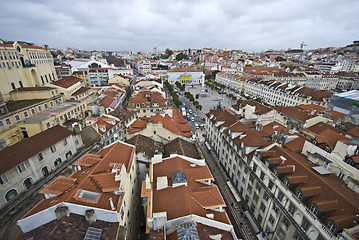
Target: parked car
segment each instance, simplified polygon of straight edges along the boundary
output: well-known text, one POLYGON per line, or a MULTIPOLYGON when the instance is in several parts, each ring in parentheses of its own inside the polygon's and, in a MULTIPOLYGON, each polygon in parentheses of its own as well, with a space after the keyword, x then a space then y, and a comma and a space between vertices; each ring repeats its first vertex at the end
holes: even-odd
POLYGON ((192 116, 191 121, 194 122, 194 117, 193 118, 192 116))

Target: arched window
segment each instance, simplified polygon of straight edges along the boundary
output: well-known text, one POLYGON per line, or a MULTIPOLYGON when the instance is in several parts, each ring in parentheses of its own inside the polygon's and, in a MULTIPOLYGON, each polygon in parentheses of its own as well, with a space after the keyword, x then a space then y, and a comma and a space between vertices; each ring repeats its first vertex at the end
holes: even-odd
POLYGON ((49 171, 47 166, 44 166, 41 171, 43 173, 44 177, 48 176, 49 175, 49 171))
POLYGON ((24 187, 28 190, 33 186, 33 182, 31 178, 27 178, 23 183, 24 187))
POLYGON ((10 201, 10 200, 18 195, 18 192, 14 189, 12 189, 8 191, 5 195, 5 197, 6 201, 10 201))
POLYGON ((61 158, 57 158, 54 162, 54 165, 55 167, 59 165, 59 163, 60 165, 62 161, 61 158))
POLYGON ((71 155, 72 157, 72 152, 69 150, 68 150, 65 155, 66 159, 70 157, 71 155))

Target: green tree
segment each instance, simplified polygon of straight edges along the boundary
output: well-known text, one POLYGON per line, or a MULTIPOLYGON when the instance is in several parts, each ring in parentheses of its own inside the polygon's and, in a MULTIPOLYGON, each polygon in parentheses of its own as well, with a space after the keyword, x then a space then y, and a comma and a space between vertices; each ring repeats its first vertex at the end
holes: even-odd
POLYGON ((188 59, 188 55, 185 54, 181 52, 182 53, 177 54, 176 59, 178 61, 182 60, 183 59, 188 59))

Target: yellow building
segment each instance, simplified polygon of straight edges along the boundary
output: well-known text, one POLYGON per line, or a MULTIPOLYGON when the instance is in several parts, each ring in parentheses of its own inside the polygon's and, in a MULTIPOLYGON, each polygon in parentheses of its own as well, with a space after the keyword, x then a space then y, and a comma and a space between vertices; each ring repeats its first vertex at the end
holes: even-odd
POLYGON ((52 56, 46 45, 45 48, 33 45, 19 43, 18 41, 13 43, 0 43, 0 100, 10 100, 9 92, 21 87, 33 87, 42 86, 57 79, 52 56))
POLYGON ((62 95, 58 95, 52 98, 44 99, 21 100, 15 101, 9 101, 3 104, 5 105, 7 111, 2 112, 0 118, 0 136, 1 148, 12 145, 18 142, 27 137, 26 132, 22 132, 21 128, 18 127, 18 123, 22 121, 30 118, 36 116, 36 115, 53 108, 58 105, 62 102, 62 95))
POLYGON ((87 71, 76 71, 74 72, 73 72, 72 76, 75 76, 82 79, 82 81, 86 86, 90 86, 88 78, 88 74, 87 71))
POLYGON ((64 125, 64 123, 71 119, 81 120, 86 117, 87 113, 87 104, 83 101, 72 101, 70 102, 63 102, 63 103, 53 107, 54 108, 42 112, 34 116, 19 122, 18 122, 17 126, 24 135, 30 137, 47 129, 53 127, 57 125, 64 125))

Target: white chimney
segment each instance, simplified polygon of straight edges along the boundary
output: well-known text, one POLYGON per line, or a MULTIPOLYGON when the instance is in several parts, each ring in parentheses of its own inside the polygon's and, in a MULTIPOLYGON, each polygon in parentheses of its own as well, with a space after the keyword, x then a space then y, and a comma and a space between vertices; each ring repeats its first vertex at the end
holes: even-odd
POLYGON ((112 211, 113 210, 115 210, 114 204, 112 200, 112 198, 109 198, 110 203, 112 211))
POLYGON ((151 187, 150 180, 148 174, 146 174, 146 189, 151 189, 151 187))

